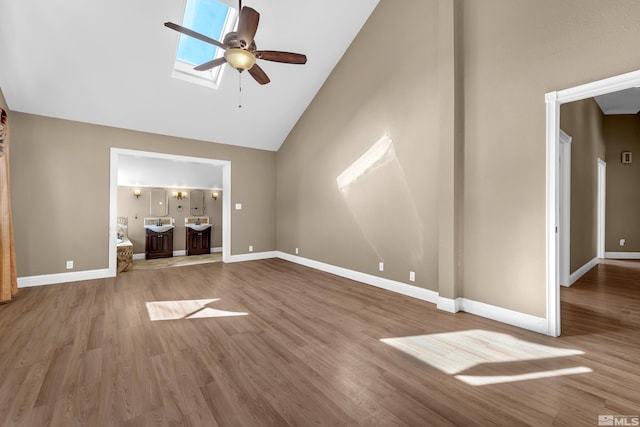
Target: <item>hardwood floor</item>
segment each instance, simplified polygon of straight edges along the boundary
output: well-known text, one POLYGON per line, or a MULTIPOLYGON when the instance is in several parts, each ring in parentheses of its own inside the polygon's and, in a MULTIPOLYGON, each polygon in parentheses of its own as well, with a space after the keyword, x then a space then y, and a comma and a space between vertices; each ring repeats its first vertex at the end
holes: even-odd
POLYGON ((555 339, 464 313, 451 314, 436 310, 434 305, 276 259, 232 264, 214 263, 147 271, 131 271, 114 278, 22 289, 12 303, 0 306, 0 425, 28 426, 155 426, 184 425, 198 426, 327 425, 347 426, 538 425, 597 426, 599 414, 640 415, 640 263, 609 261, 595 268, 569 289, 562 289, 563 336, 555 339))

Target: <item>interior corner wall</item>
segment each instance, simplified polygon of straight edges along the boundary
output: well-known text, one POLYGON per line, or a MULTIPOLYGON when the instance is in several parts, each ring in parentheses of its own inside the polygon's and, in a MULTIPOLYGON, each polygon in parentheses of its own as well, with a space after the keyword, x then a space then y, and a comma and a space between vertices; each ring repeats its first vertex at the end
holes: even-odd
POLYGON ((640 36, 640 2, 623 1, 579 0, 556 1, 464 0, 463 5, 463 24, 465 113, 464 228, 463 277, 465 298, 544 318, 546 314, 546 149, 545 94, 639 69, 640 57, 636 42, 640 36))
POLYGON ((17 267, 19 277, 66 273, 66 260, 74 260, 74 272, 107 269, 109 261, 109 238, 110 162, 111 148, 118 148, 231 161, 231 203, 242 203, 243 210, 231 210, 231 254, 247 254, 249 245, 253 245, 255 252, 275 251, 275 168, 276 156, 274 152, 159 135, 14 112, 11 117, 11 183, 17 267))
POLYGON ((640 180, 640 116, 635 115, 607 115, 604 119, 604 133, 607 147, 606 160, 607 164, 605 248, 605 252, 640 252, 640 192, 637 185, 640 180), (623 164, 621 160, 621 153, 629 150, 632 154, 632 164, 623 164), (620 239, 625 239, 625 246, 620 246, 620 239))
POLYGON ((572 273, 592 260, 597 256, 597 163, 599 158, 605 161, 604 115, 593 98, 561 105, 560 117, 561 121, 560 128, 572 137, 571 153, 570 252, 570 273, 572 273))
POLYGON ((382 0, 297 124, 277 154, 277 246, 279 251, 292 254, 299 248, 299 256, 409 284, 409 271, 416 272, 416 281, 410 284, 433 290, 438 289, 438 201, 439 165, 438 6, 437 0, 406 0, 400 8, 396 1, 382 0), (381 156, 370 149, 386 134, 392 139, 392 146, 381 156), (401 58, 410 58, 410 66, 404 66, 401 58), (378 271, 378 262, 384 262, 384 272, 378 271), (343 179, 341 189, 337 179, 344 172, 343 179))

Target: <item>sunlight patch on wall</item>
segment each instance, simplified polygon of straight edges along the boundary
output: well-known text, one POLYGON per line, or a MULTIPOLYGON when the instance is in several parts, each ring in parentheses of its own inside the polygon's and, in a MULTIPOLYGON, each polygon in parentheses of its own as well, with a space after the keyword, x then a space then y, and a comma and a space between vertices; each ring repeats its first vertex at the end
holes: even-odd
POLYGON ((590 368, 582 366, 559 367, 573 362, 561 359, 584 354, 581 350, 558 348, 534 343, 519 339, 507 334, 484 330, 468 330, 445 333, 381 339, 384 343, 404 352, 427 364, 468 384, 475 386, 536 379, 592 372, 590 368))
POLYGON ((160 301, 146 302, 146 307, 151 321, 165 320, 194 319, 224 317, 249 315, 245 312, 237 312, 214 309, 207 305, 220 300, 218 297, 217 299, 177 300, 179 301, 160 301))
POLYGON ((385 157, 392 145, 392 140, 386 135, 382 137, 361 156, 357 159, 336 178, 339 190, 343 190, 345 189, 368 171, 379 163, 384 164, 382 161, 385 157))
POLYGON ((400 253, 408 253, 414 265, 421 261, 424 253, 423 234, 423 227, 404 172, 398 159, 391 139, 388 135, 384 135, 342 172, 336 179, 337 186, 343 197, 347 206, 364 237, 380 259, 392 259, 400 253))

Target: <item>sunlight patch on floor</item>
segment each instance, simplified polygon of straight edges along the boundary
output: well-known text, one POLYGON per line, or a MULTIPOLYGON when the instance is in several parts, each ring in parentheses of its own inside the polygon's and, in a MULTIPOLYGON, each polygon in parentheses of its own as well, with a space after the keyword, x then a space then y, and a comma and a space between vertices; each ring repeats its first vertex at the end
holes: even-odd
POLYGON ((146 307, 151 321, 165 320, 194 319, 224 317, 249 315, 245 312, 237 312, 214 309, 207 305, 220 300, 218 297, 217 299, 204 299, 190 300, 168 301, 160 301, 146 302, 146 307))
POLYGON ((590 368, 581 366, 557 369, 540 369, 536 361, 556 359, 584 354, 581 350, 558 348, 534 343, 519 339, 507 334, 484 330, 469 330, 435 334, 381 339, 384 343, 404 352, 470 385, 485 385, 592 372, 590 368), (492 370, 492 375, 472 375, 468 370, 483 368, 492 370), (500 374, 502 368, 509 371, 507 375, 500 374), (514 369, 527 372, 514 373, 514 369))

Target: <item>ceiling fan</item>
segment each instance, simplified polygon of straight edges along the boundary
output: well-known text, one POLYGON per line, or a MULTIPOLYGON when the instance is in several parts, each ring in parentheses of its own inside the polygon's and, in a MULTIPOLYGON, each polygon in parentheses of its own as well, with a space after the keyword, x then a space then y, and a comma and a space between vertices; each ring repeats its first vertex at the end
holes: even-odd
POLYGON ((226 34, 221 42, 194 31, 171 22, 165 22, 165 26, 186 35, 214 45, 224 50, 224 56, 204 63, 193 68, 198 71, 204 71, 228 63, 240 72, 247 70, 256 81, 262 85, 269 83, 270 79, 260 66, 256 64, 256 59, 293 64, 305 64, 307 60, 306 56, 302 54, 278 51, 264 50, 257 50, 254 38, 257 31, 260 15, 257 11, 249 7, 241 7, 243 2, 239 1, 239 8, 240 12, 238 21, 237 30, 226 34))

